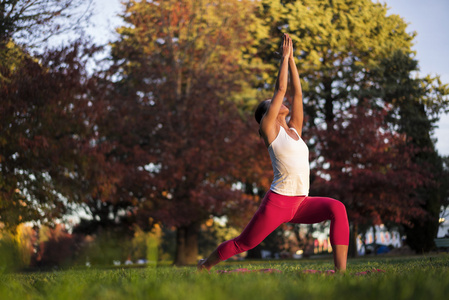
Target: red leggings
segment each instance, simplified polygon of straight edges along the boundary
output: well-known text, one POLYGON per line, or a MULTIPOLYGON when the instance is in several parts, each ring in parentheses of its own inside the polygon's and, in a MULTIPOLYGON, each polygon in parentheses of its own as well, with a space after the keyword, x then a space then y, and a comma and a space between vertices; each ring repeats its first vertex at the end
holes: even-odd
POLYGON ((340 201, 334 199, 322 197, 296 196, 284 196, 276 193, 270 190, 265 196, 259 208, 251 220, 239 236, 231 240, 223 242, 217 249, 220 260, 226 260, 234 255, 244 252, 255 247, 260 243, 281 224, 289 222, 291 223, 312 224, 321 222, 327 220, 331 220, 330 231, 330 239, 331 245, 349 245, 349 231, 348 220, 345 207, 340 201))

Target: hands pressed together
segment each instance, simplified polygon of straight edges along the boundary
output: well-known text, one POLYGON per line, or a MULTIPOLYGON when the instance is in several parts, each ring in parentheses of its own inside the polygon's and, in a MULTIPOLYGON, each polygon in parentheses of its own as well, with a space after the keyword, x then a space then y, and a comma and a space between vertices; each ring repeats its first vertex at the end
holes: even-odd
POLYGON ((282 47, 281 52, 282 50, 282 57, 286 58, 293 58, 293 43, 291 37, 287 34, 285 33, 283 36, 283 40, 282 47))

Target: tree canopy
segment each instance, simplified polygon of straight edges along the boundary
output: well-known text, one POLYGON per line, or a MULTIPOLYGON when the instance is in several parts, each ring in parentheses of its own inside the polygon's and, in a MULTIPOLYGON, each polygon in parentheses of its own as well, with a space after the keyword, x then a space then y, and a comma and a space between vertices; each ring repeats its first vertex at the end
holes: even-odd
POLYGON ((240 215, 248 211, 244 203, 253 201, 240 189, 233 188, 240 182, 249 183, 250 196, 262 169, 253 164, 259 156, 255 151, 261 149, 260 144, 245 116, 240 114, 236 106, 238 91, 247 91, 248 84, 242 79, 259 67, 255 58, 253 64, 244 60, 245 55, 254 45, 251 29, 255 20, 252 14, 253 1, 234 1, 230 2, 194 1, 131 2, 126 6, 125 20, 131 25, 118 30, 122 37, 119 41, 113 44, 112 56, 116 62, 117 93, 123 96, 112 101, 110 115, 121 121, 124 131, 119 134, 105 132, 107 140, 114 138, 128 150, 118 153, 117 161, 132 160, 140 153, 147 159, 130 166, 130 183, 140 183, 128 192, 135 198, 136 213, 178 228, 178 254, 175 262, 182 264, 195 262, 197 254, 197 237, 199 225, 212 215, 235 214, 240 215))
POLYGON ((0 146, 0 219, 3 224, 13 226, 23 222, 40 220, 47 222, 52 222, 66 213, 70 203, 77 202, 82 198, 84 166, 93 160, 89 143, 92 130, 88 112, 89 98, 86 94, 90 81, 86 80, 84 65, 89 55, 81 52, 81 46, 75 48, 46 53, 42 56, 32 57, 18 49, 15 51, 22 54, 22 59, 18 59, 14 68, 2 68, 1 70, 7 79, 7 83, 2 83, 0 90, 0 97, 2 101, 0 108, 0 146))

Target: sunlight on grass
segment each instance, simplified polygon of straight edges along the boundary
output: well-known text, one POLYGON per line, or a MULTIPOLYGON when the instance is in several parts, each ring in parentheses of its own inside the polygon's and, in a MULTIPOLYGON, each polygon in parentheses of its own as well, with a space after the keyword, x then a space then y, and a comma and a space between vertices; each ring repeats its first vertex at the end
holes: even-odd
POLYGON ((332 267, 330 261, 312 260, 290 261, 254 261, 225 263, 218 266, 218 270, 233 270, 239 268, 254 270, 269 268, 279 269, 283 273, 231 273, 219 274, 215 272, 198 274, 193 266, 179 268, 166 266, 155 268, 127 269, 93 269, 60 271, 41 273, 0 274, 0 299, 186 299, 224 299, 343 299, 347 300, 354 299, 362 300, 379 299, 445 299, 449 292, 449 255, 443 254, 438 256, 426 257, 384 258, 375 258, 350 260, 347 275, 306 274, 302 272, 307 269, 326 270, 332 267), (373 269, 383 269, 385 273, 377 272, 359 276, 355 273, 373 269))

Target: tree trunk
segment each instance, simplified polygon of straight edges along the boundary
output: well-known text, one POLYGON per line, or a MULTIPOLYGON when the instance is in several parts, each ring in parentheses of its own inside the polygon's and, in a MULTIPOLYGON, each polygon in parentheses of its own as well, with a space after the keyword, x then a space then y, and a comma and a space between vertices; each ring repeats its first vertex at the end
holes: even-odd
POLYGON ((350 236, 348 253, 349 257, 353 258, 357 257, 358 253, 357 252, 357 241, 358 227, 357 223, 353 223, 351 227, 352 227, 352 230, 350 232, 350 236))
POLYGON ((443 200, 446 196, 447 190, 444 189, 444 180, 446 180, 442 169, 442 163, 436 152, 431 152, 427 153, 423 152, 420 158, 422 165, 430 165, 430 169, 434 175, 434 184, 418 189, 418 195, 425 203, 421 206, 428 214, 424 218, 411 220, 413 225, 412 227, 405 226, 405 233, 407 237, 407 244, 419 254, 425 253, 435 249, 435 244, 433 239, 437 237, 439 226, 439 219, 440 209, 443 204, 443 200))
POLYGON ((198 237, 200 228, 199 223, 193 223, 187 226, 177 227, 176 244, 176 252, 174 264, 178 266, 192 265, 196 264, 198 255, 198 237))
POLYGON ((324 108, 325 120, 328 127, 328 130, 332 130, 330 124, 334 121, 335 117, 334 110, 334 99, 332 93, 332 79, 326 76, 323 80, 325 101, 324 108))
POLYGON ((407 243, 416 253, 421 254, 429 252, 435 248, 434 238, 437 237, 439 225, 439 213, 441 202, 436 187, 432 190, 429 188, 424 190, 427 194, 422 193, 421 199, 425 199, 426 203, 423 207, 428 214, 424 219, 412 220, 413 227, 405 226, 405 232, 407 239, 407 243))

